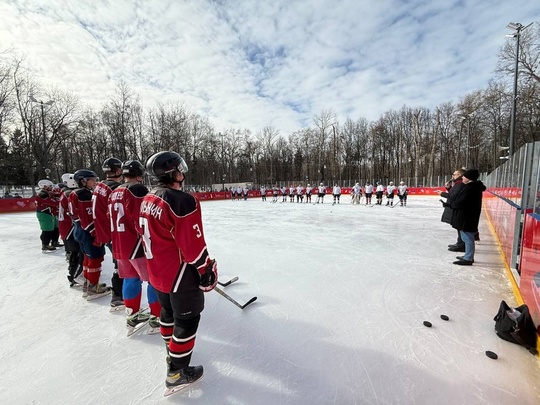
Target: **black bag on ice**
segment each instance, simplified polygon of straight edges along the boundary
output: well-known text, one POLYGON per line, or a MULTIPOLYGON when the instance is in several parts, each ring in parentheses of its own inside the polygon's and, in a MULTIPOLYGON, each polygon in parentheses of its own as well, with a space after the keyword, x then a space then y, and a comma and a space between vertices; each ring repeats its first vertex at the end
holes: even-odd
POLYGON ((515 308, 510 308, 504 300, 501 302, 499 310, 494 319, 495 323, 495 330, 498 336, 502 339, 526 347, 531 353, 536 355, 538 353, 536 348, 537 344, 537 333, 527 305, 525 304, 515 308))

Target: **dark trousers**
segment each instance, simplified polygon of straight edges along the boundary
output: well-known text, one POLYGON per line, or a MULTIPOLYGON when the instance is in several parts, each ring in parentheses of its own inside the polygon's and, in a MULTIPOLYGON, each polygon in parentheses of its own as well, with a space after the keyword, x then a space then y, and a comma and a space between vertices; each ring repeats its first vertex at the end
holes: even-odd
POLYGON ((204 307, 204 294, 199 287, 199 276, 195 267, 183 264, 184 270, 179 270, 179 277, 174 284, 173 291, 169 293, 165 293, 157 291, 159 301, 161 305, 160 322, 161 325, 160 330, 163 338, 168 348, 168 354, 170 357, 170 370, 178 370, 183 368, 189 366, 193 349, 195 345, 196 335, 200 318, 200 314, 204 307))

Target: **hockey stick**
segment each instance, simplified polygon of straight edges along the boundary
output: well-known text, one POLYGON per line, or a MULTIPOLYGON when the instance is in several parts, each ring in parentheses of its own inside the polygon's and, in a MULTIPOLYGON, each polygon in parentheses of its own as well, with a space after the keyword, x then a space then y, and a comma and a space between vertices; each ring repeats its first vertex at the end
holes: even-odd
POLYGON ((225 287, 237 281, 238 281, 239 278, 237 277, 235 277, 226 282, 222 283, 218 281, 218 284, 224 287, 225 287))
POLYGON ((253 297, 243 305, 240 304, 232 298, 222 290, 220 288, 216 287, 213 289, 225 298, 237 306, 241 309, 243 309, 252 303, 257 300, 257 297, 253 297))

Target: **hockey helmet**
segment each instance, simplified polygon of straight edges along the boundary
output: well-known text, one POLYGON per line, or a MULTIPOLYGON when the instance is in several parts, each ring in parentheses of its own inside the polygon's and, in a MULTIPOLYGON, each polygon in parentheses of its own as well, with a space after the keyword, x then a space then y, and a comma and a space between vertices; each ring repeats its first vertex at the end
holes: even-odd
POLYGON ((74 181, 76 182, 79 187, 83 187, 85 185, 81 182, 84 180, 92 179, 93 178, 97 180, 99 179, 97 175, 94 171, 86 169, 80 169, 75 172, 73 176, 74 181))
POLYGON ((320 186, 323 186, 325 184, 323 183, 321 181, 320 186))
POLYGON ((144 176, 145 172, 145 169, 141 162, 140 162, 136 160, 129 160, 125 162, 124 162, 122 166, 122 175, 126 175, 131 177, 144 176))
POLYGON ((41 179, 43 180, 39 180, 37 185, 40 189, 51 190, 52 190, 53 186, 54 185, 52 181, 48 179, 41 179))
POLYGON ((405 184, 404 181, 402 181, 398 184, 403 185, 405 184))
POLYGON ((66 186, 71 189, 77 188, 77 184, 74 179, 74 174, 70 173, 64 173, 61 178, 65 186, 66 186))
POLYGON ((395 182, 391 181, 390 180, 389 185, 394 185, 394 183, 395 182))
POLYGON ((187 165, 183 158, 177 153, 172 151, 163 151, 157 153, 153 155, 147 160, 146 165, 147 172, 152 175, 159 178, 176 170, 182 173, 186 173, 188 169, 187 165))
POLYGON ((106 173, 113 172, 119 169, 122 169, 122 163, 119 159, 112 157, 105 160, 102 165, 102 171, 106 173))

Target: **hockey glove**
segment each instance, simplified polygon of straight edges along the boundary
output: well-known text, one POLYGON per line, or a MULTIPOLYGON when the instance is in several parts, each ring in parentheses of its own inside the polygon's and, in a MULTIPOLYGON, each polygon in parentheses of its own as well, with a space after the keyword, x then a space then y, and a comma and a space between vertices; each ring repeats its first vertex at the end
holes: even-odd
POLYGON ((209 292, 209 291, 213 290, 217 283, 218 279, 218 273, 216 260, 212 259, 204 269, 204 273, 200 274, 199 288, 205 292, 209 292))

